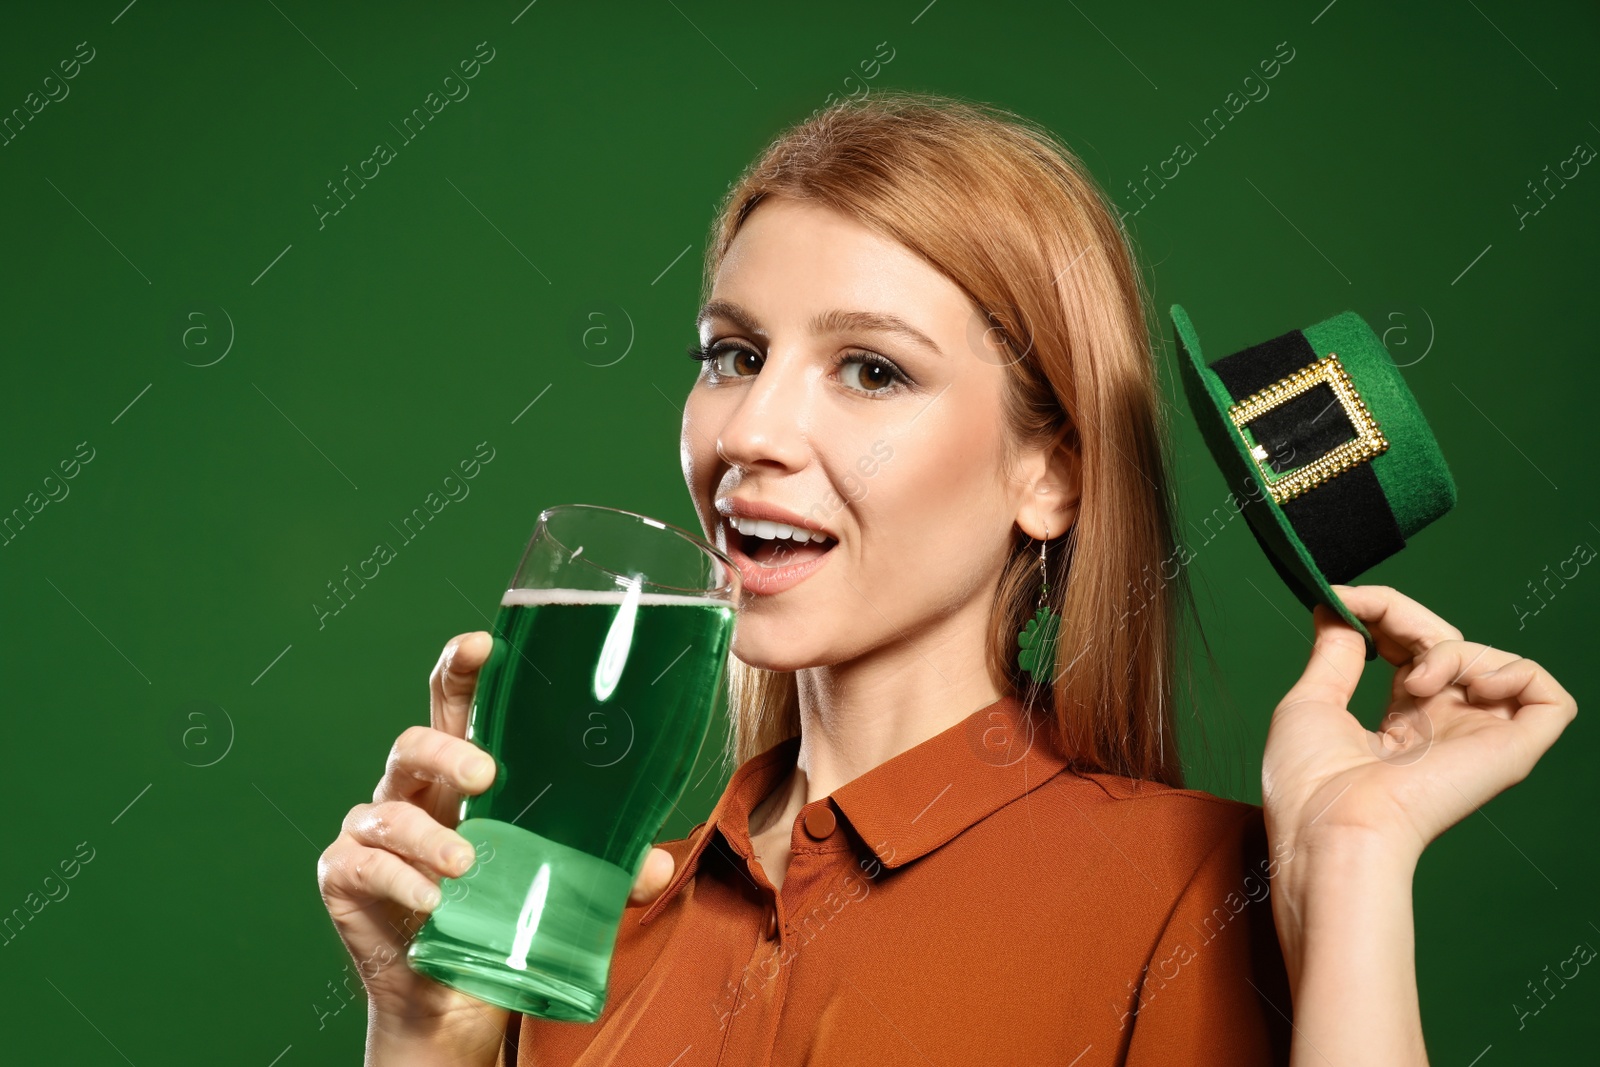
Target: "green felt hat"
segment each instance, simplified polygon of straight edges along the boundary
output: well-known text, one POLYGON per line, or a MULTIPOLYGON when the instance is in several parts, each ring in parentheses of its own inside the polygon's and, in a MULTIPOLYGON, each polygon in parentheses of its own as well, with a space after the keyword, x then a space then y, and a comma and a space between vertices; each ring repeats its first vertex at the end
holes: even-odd
POLYGON ((1171 306, 1183 386, 1206 443, 1229 484, 1243 499, 1240 511, 1277 572, 1307 609, 1324 602, 1364 637, 1368 661, 1378 655, 1372 635, 1330 588, 1345 583, 1403 548, 1412 535, 1448 511, 1456 503, 1456 487, 1436 441, 1406 383, 1376 334, 1362 317, 1350 310, 1206 363, 1193 324, 1181 305, 1171 306))

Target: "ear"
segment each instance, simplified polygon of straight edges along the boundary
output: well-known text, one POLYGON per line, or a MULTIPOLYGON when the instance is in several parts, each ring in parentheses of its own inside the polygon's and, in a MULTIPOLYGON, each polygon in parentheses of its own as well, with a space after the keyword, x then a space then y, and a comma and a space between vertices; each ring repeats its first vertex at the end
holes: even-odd
POLYGON ((1022 460, 1022 490, 1016 520, 1023 532, 1034 539, 1057 538, 1076 523, 1081 492, 1081 455, 1065 431, 1051 446, 1026 453, 1022 460))

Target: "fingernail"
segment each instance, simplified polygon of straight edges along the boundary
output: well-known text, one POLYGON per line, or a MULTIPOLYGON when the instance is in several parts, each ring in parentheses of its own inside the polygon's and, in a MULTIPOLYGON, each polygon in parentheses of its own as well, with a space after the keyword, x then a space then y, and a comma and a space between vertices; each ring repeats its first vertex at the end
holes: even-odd
POLYGON ((464 871, 471 866, 476 854, 473 848, 465 844, 452 844, 445 849, 446 862, 452 870, 464 871))
POLYGON ((430 887, 417 894, 417 905, 420 909, 430 911, 437 907, 443 897, 437 887, 430 887))
POLYGON ((463 780, 470 783, 485 780, 492 774, 495 766, 492 759, 484 755, 479 754, 468 757, 461 762, 459 771, 463 780))

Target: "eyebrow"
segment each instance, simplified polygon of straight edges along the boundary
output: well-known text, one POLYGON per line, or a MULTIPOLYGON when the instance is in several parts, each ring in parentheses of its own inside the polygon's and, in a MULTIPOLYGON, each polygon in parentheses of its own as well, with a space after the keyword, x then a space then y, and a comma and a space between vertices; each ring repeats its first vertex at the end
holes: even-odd
MULTIPOLYGON (((814 315, 809 325, 812 333, 833 333, 855 331, 872 331, 891 334, 920 347, 936 356, 943 357, 942 351, 929 336, 900 317, 888 313, 834 309, 814 315)), ((712 300, 702 308, 695 322, 698 328, 714 317, 721 317, 729 320, 748 333, 765 339, 767 333, 758 323, 753 315, 740 305, 729 300, 712 300)))

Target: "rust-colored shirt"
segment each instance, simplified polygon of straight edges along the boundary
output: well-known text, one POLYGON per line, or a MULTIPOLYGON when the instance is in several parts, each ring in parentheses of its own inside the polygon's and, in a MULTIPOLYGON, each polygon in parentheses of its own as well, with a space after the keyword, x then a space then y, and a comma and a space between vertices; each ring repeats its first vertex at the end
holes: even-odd
POLYGON ((1228 1065, 1287 1064, 1290 998, 1270 906, 1268 877, 1293 855, 1268 855, 1261 808, 1200 792, 1068 768, 1047 723, 1032 728, 1016 698, 1006 697, 803 807, 791 831, 792 856, 780 891, 774 890, 753 854, 747 815, 794 767, 800 739, 788 739, 738 766, 709 818, 683 839, 663 843, 677 863, 675 877, 656 902, 624 910, 604 1010, 595 1023, 560 1022, 513 1014, 497 1067, 833 1067, 837 1065, 1228 1065))

